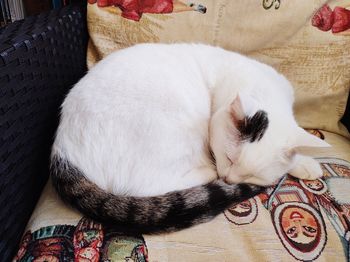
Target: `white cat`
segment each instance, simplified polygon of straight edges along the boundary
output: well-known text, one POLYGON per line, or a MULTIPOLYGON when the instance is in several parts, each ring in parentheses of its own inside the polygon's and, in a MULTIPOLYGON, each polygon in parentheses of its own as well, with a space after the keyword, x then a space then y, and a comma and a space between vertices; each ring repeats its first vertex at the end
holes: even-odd
POLYGON ((51 174, 54 186, 63 199, 87 215, 106 223, 111 223, 122 228, 143 233, 152 233, 179 229, 210 219, 232 204, 252 196, 261 191, 260 186, 231 184, 245 182, 268 186, 288 172, 297 177, 312 179, 322 176, 322 171, 318 163, 310 157, 300 155, 301 149, 307 147, 324 147, 329 145, 306 132, 297 125, 292 112, 293 90, 289 82, 269 66, 235 53, 211 46, 183 44, 142 44, 113 53, 93 67, 85 77, 79 81, 69 93, 62 106, 61 118, 52 152, 51 174), (211 151, 216 161, 216 167, 212 158, 211 151), (217 179, 221 178, 230 184, 217 179))

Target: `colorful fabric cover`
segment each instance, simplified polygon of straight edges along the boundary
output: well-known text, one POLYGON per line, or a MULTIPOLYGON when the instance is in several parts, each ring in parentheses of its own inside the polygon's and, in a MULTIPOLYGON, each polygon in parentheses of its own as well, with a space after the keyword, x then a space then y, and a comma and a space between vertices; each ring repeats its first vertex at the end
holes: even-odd
POLYGON ((349 133, 339 121, 344 113, 349 92, 350 76, 350 0, 339 1, 259 0, 237 0, 233 1, 221 0, 172 0, 172 12, 169 7, 162 11, 163 7, 170 5, 167 0, 145 1, 91 0, 88 6, 88 27, 90 38, 87 56, 87 62, 90 67, 113 51, 128 47, 138 43, 153 42, 171 43, 178 42, 204 43, 219 46, 232 51, 240 52, 272 66, 287 77, 292 83, 295 88, 296 97, 295 112, 298 122, 305 128, 316 128, 340 134, 344 136, 350 137, 349 133), (151 9, 160 11, 155 13, 141 11, 142 15, 136 19, 130 17, 126 17, 125 12, 138 12, 143 5, 139 6, 139 2, 155 4, 151 9), (125 1, 130 5, 125 8, 125 1), (132 10, 128 8, 134 6, 132 10))
POLYGON ((324 178, 313 181, 300 180, 286 175, 276 187, 270 187, 263 193, 228 209, 212 221, 174 233, 151 236, 147 235, 127 236, 86 218, 73 209, 64 205, 54 191, 50 183, 46 187, 28 225, 15 261, 66 261, 111 261, 224 261, 236 261, 238 257, 243 261, 349 261, 350 222, 350 142, 347 138, 327 132, 316 130, 309 130, 314 134, 325 138, 333 147, 315 156, 321 164, 324 172, 324 178))

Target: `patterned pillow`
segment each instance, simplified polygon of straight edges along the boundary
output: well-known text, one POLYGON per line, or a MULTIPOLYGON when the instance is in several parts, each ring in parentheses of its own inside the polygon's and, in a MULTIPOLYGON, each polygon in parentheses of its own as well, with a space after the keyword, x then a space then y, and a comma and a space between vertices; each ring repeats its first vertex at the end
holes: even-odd
POLYGON ((349 192, 350 182, 350 140, 335 134, 318 130, 307 130, 333 146, 317 156, 323 170, 324 177, 313 181, 297 179, 286 175, 275 187, 269 187, 260 195, 232 206, 213 220, 178 232, 156 235, 126 235, 110 227, 87 218, 63 203, 55 192, 50 181, 45 188, 35 210, 32 215, 14 261, 18 262, 33 261, 119 261, 235 261, 237 257, 243 257, 245 261, 254 261, 258 258, 263 261, 291 261, 295 259, 302 261, 350 261, 350 196, 349 192))
MULTIPOLYGON (((263 261, 302 261, 350 261, 350 197, 348 190, 350 183, 350 162, 337 158, 322 157, 318 159, 324 171, 324 177, 316 180, 301 180, 286 175, 275 187, 270 187, 260 195, 232 206, 212 221, 184 230, 170 234, 154 235, 125 235, 107 226, 87 218, 66 206, 58 199, 49 182, 28 225, 14 261, 18 262, 33 261, 135 261, 139 262, 154 261, 236 261, 238 257, 244 257, 244 261, 254 261, 259 259, 263 261)), ((341 154, 342 149, 347 150, 344 155, 348 160, 350 143, 340 146, 341 137, 327 132, 326 137, 333 141, 341 154)))
MULTIPOLYGON (((233 206, 224 212, 227 220, 234 224, 237 228, 243 229, 245 224, 255 229, 255 234, 267 226, 258 225, 260 220, 264 215, 260 213, 267 210, 274 228, 274 234, 278 237, 284 248, 288 252, 290 256, 300 261, 312 261, 320 257, 327 261, 327 255, 333 252, 337 253, 338 258, 332 257, 336 261, 341 261, 345 258, 348 262, 350 249, 349 242, 350 233, 349 228, 349 197, 346 189, 350 184, 350 163, 341 159, 331 158, 318 158, 324 171, 324 178, 315 180, 304 180, 298 179, 288 176, 281 180, 276 187, 268 189, 263 193, 254 198, 248 200, 233 206), (337 236, 342 244, 344 246, 337 244, 337 236)), ((261 240, 258 242, 271 242, 271 236, 265 236, 261 233, 255 238, 261 240)), ((279 260, 283 257, 274 256, 274 258, 269 257, 269 261, 279 260)), ((265 244, 260 244, 260 248, 265 244)))
POLYGON ((88 0, 88 27, 91 38, 88 49, 88 63, 89 67, 113 51, 143 42, 200 42, 218 46, 243 53, 271 65, 288 77, 295 87, 296 95, 295 113, 298 121, 304 128, 319 128, 350 137, 348 131, 339 121, 344 112, 349 91, 350 79, 350 45, 350 2, 347 7, 343 1, 333 1, 263 0, 259 1, 247 0, 228 1, 222 0, 148 0, 144 1, 128 0, 88 0))
POLYGON ((26 261, 74 261, 89 261, 93 262, 104 261, 133 261, 144 262, 148 261, 148 256, 147 247, 143 238, 141 235, 133 236, 127 236, 116 232, 111 228, 106 227, 99 223, 85 217, 82 217, 76 226, 63 224, 43 227, 33 232, 29 230, 25 233, 22 239, 21 245, 14 259, 15 262, 26 261))

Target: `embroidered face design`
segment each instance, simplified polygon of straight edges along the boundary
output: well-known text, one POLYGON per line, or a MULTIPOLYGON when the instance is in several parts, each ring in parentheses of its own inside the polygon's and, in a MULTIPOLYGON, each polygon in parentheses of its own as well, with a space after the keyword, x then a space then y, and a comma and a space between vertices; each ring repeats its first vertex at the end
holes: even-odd
POLYGON ((300 185, 305 189, 310 192, 316 195, 321 195, 326 192, 328 188, 325 182, 321 179, 317 179, 315 180, 299 180, 300 185))
POLYGON ((282 243, 286 248, 289 253, 297 259, 302 260, 310 260, 317 258, 322 251, 326 243, 325 224, 319 212, 312 206, 308 204, 299 202, 286 202, 275 207, 272 216, 277 233, 282 243))
POLYGON ((233 215, 243 217, 249 215, 249 213, 251 213, 252 206, 249 200, 246 200, 242 202, 229 208, 229 213, 230 211, 233 215))
POLYGON ((295 243, 296 245, 301 244, 309 244, 317 239, 319 230, 319 226, 314 215, 310 212, 301 208, 297 207, 291 207, 284 210, 281 215, 281 222, 284 234, 289 238, 291 242, 295 243))
POLYGON ((237 225, 242 225, 252 223, 255 219, 258 213, 257 208, 256 200, 253 198, 251 198, 240 203, 232 206, 224 212, 224 214, 229 221, 237 225))
POLYGON ((306 180, 305 183, 306 186, 311 189, 314 190, 320 191, 324 187, 322 183, 318 180, 306 180))

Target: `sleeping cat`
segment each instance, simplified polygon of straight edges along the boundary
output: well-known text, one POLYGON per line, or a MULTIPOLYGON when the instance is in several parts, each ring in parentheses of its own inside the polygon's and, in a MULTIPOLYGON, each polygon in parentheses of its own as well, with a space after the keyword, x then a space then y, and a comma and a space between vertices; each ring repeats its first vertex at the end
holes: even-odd
POLYGON ((210 220, 232 204, 242 201, 262 191, 262 185, 270 185, 288 172, 296 177, 312 179, 322 176, 322 170, 315 160, 301 154, 303 148, 329 146, 325 142, 307 133, 297 125, 292 112, 293 90, 289 82, 269 66, 235 53, 211 46, 183 44, 142 44, 113 53, 93 67, 71 90, 63 103, 60 122, 52 150, 51 173, 53 184, 62 199, 88 216, 126 231, 142 233, 155 233, 172 231, 210 220))

